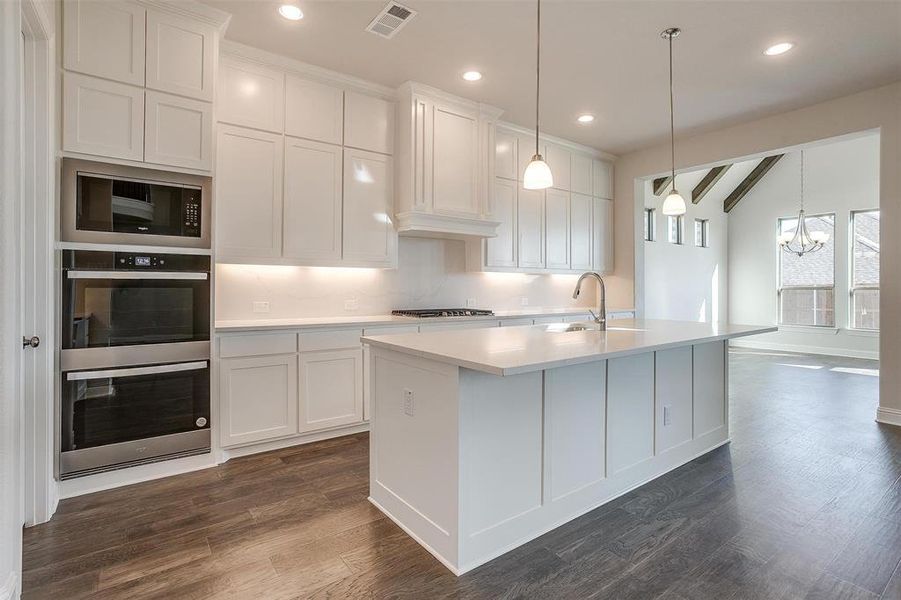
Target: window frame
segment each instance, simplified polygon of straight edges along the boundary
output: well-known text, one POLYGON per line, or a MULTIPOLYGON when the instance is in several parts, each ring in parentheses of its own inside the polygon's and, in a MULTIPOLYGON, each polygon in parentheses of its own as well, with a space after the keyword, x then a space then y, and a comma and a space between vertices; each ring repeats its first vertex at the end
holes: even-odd
POLYGON ((701 248, 709 248, 709 219, 694 218, 695 228, 695 246, 701 248), (701 243, 698 245, 698 232, 697 227, 699 223, 701 226, 701 243))
POLYGON ((653 242, 657 240, 656 221, 656 209, 652 207, 644 209, 644 241, 649 242, 653 242))
POLYGON ((684 245, 684 215, 668 215, 667 228, 667 238, 670 243, 677 245, 684 245), (677 224, 676 235, 676 240, 672 240, 672 221, 674 218, 677 224))
MULTIPOLYGON (((864 291, 879 291, 881 296, 881 272, 879 273, 880 281, 876 284, 855 285, 855 218, 859 213, 880 213, 880 225, 881 223, 881 209, 877 207, 869 209, 855 209, 850 211, 848 225, 848 249, 849 253, 848 260, 848 296, 847 319, 848 329, 857 332, 867 332, 878 333, 881 328, 874 328, 858 327, 855 318, 855 292, 859 290, 864 291)), ((881 254, 880 256, 880 272, 881 270, 881 254)), ((880 241, 880 251, 881 249, 881 239, 880 241)))
MULTIPOLYGON (((832 285, 806 285, 782 286, 782 261, 785 251, 777 243, 782 230, 782 221, 791 220, 797 220, 797 215, 777 217, 776 222, 776 307, 776 323, 779 328, 804 328, 820 330, 837 330, 838 326, 836 310, 836 271, 835 246, 833 246, 832 277, 833 281, 832 285), (831 290, 833 294, 833 325, 828 325, 786 323, 782 322, 782 314, 783 290, 831 290)), ((805 214, 806 219, 831 216, 833 224, 833 233, 830 240, 834 244, 835 240, 836 212, 823 212, 812 214, 805 214)))

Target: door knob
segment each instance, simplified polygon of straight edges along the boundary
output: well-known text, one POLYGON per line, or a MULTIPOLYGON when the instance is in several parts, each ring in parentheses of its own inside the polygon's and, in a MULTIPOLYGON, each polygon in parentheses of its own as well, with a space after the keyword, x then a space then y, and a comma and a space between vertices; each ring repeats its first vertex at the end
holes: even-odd
POLYGON ((37 348, 40 344, 40 339, 38 336, 26 337, 23 336, 22 343, 24 348, 29 347, 33 348, 37 348))

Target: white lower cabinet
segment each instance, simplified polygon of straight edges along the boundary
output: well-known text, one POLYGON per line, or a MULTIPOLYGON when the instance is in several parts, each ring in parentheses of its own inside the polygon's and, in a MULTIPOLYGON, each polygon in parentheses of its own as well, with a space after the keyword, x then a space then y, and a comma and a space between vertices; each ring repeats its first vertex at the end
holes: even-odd
POLYGON ((363 377, 362 348, 352 348, 300 353, 300 405, 299 424, 301 432, 308 432, 316 430, 361 422, 363 418, 363 377))
POLYGON ((220 360, 219 368, 220 428, 220 444, 225 447, 289 436, 298 433, 298 370, 296 354, 280 354, 282 355, 226 358, 220 360))

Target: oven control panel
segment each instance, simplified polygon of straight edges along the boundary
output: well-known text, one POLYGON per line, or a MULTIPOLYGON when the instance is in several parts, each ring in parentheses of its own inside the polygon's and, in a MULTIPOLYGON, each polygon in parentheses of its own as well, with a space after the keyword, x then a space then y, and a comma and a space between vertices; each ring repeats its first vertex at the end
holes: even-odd
POLYGON ((166 261, 165 257, 161 256, 153 255, 125 254, 120 253, 117 257, 117 262, 119 267, 143 268, 155 269, 156 268, 165 267, 166 261))
POLYGON ((144 253, 140 252, 117 252, 74 250, 63 250, 63 270, 123 271, 162 271, 173 272, 177 271, 210 272, 211 260, 210 256, 197 254, 144 253))

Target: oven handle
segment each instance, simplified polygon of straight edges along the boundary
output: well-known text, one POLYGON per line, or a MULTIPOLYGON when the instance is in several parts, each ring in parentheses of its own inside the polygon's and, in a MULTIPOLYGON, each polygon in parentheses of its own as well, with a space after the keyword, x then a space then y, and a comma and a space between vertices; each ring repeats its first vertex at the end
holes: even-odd
POLYGON ((123 368, 89 371, 67 372, 66 377, 67 381, 87 380, 140 375, 169 373, 203 369, 207 367, 207 361, 196 361, 192 362, 153 366, 128 368, 123 368))
POLYGON ((138 271, 93 271, 71 270, 66 272, 69 279, 99 279, 122 280, 207 280, 210 275, 206 272, 173 272, 151 271, 144 272, 138 271))

